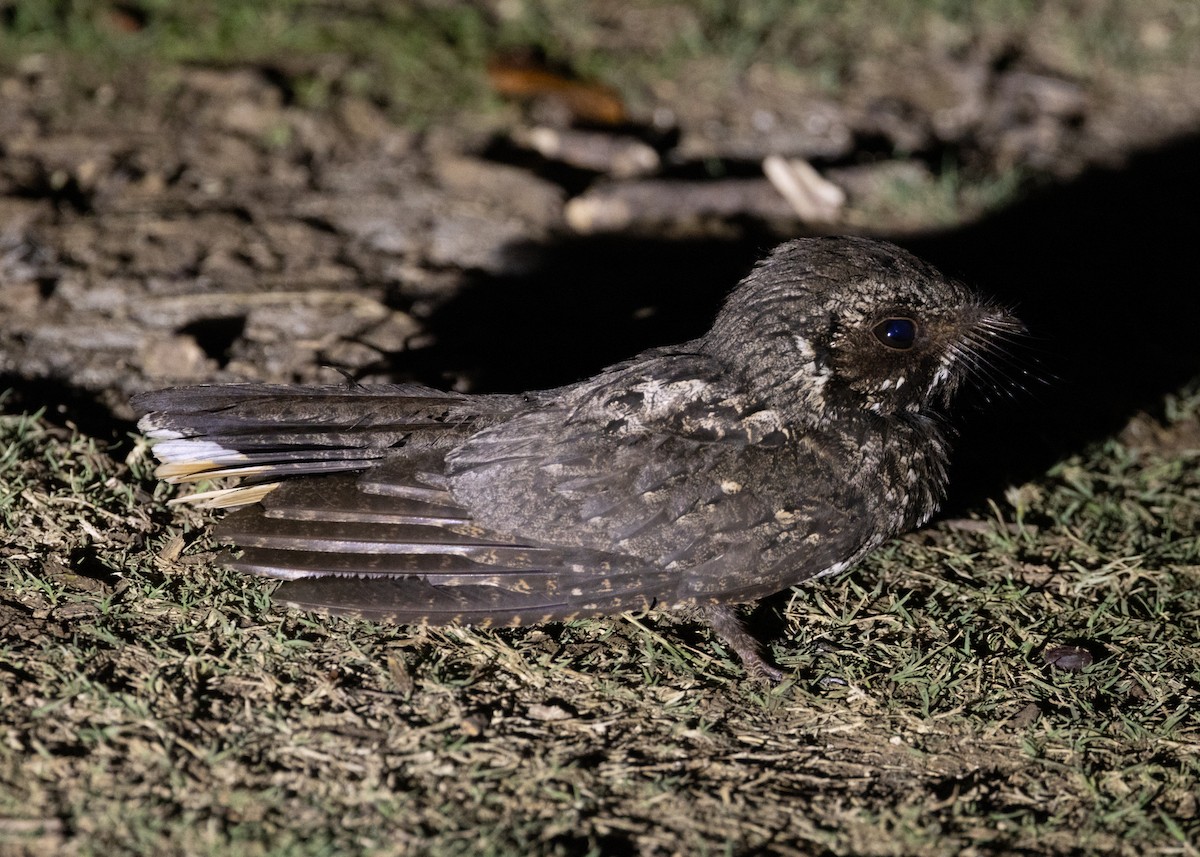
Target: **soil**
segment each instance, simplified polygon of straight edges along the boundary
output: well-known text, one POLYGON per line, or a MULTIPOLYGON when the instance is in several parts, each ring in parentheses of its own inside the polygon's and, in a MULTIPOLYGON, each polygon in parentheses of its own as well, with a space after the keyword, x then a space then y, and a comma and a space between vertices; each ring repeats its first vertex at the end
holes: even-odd
POLYGON ((23 407, 49 406, 93 430, 124 429, 131 392, 172 384, 240 379, 335 383, 344 375, 364 381, 405 378, 470 389, 517 389, 569 381, 645 346, 690 336, 704 328, 722 294, 772 242, 800 233, 860 231, 898 238, 1021 308, 1055 351, 1080 357, 1066 372, 1085 394, 1075 401, 1106 428, 1200 368, 1184 342, 1194 296, 1181 247, 1195 232, 1196 128, 1200 128, 1200 90, 1189 68, 1140 77, 1096 74, 1084 84, 1054 70, 1054 59, 1036 44, 982 44, 957 55, 900 54, 862 63, 835 100, 799 86, 796 77, 753 66, 735 83, 711 63, 691 62, 678 79, 655 83, 620 126, 591 127, 562 100, 534 98, 497 115, 459 115, 419 133, 395 124, 378 106, 355 96, 334 97, 325 110, 302 110, 277 69, 182 67, 166 75, 88 81, 45 56, 28 57, 0 76, 0 315, 0 387, 16 387, 23 407), (771 155, 806 159, 850 194, 825 223, 803 223, 761 175, 761 161, 771 155), (896 201, 897 182, 916 196, 955 177, 986 184, 1019 170, 1026 196, 1015 206, 992 210, 960 192, 952 216, 896 201), (530 129, 564 135, 580 124, 586 168, 529 149, 530 129), (581 201, 635 199, 608 228, 573 217, 581 201), (651 153, 648 169, 622 169, 607 152, 634 144, 651 153))

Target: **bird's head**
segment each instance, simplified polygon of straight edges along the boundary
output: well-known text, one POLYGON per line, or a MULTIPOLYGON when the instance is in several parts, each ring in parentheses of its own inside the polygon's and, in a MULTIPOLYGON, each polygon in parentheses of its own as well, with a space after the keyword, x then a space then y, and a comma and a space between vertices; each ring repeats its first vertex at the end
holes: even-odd
POLYGON ((1004 353, 1006 342, 1023 332, 1022 324, 1007 310, 985 300, 900 248, 882 241, 863 238, 818 238, 793 240, 778 247, 733 291, 703 343, 704 349, 745 373, 744 380, 789 421, 801 424, 862 410, 883 416, 927 412, 944 407, 957 388, 971 376, 988 385, 1000 384, 1000 374, 993 370, 995 356, 1004 353))

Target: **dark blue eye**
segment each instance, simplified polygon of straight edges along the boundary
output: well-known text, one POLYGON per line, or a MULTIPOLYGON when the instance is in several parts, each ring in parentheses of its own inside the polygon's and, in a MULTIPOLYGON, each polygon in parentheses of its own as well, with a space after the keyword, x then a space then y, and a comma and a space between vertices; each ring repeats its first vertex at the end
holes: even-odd
POLYGON ((886 318, 872 329, 877 341, 890 348, 900 350, 906 350, 912 347, 915 341, 917 333, 916 323, 909 318, 886 318))

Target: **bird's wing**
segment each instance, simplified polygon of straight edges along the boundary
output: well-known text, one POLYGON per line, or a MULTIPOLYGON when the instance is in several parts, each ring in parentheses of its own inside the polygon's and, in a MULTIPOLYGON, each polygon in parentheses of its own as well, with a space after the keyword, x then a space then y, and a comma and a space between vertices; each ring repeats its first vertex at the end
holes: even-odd
POLYGON ((299 476, 363 470, 404 449, 420 451, 448 445, 519 406, 520 397, 494 396, 469 397, 415 385, 309 387, 249 384, 180 387, 141 394, 133 398, 132 405, 142 415, 137 426, 154 442, 154 453, 161 463, 155 474, 171 483, 192 483, 226 477, 242 478, 250 487, 220 489, 181 499, 211 506, 238 506, 257 501, 279 480, 299 476))
POLYGON ((576 389, 570 397, 479 431, 446 456, 448 489, 476 522, 494 531, 513 533, 534 544, 616 553, 675 576, 661 580, 668 588, 650 593, 661 602, 677 604, 751 600, 823 572, 860 549, 862 532, 851 525, 861 510, 861 496, 842 477, 830 451, 796 436, 774 413, 744 398, 706 357, 665 353, 659 358, 621 366, 576 389))

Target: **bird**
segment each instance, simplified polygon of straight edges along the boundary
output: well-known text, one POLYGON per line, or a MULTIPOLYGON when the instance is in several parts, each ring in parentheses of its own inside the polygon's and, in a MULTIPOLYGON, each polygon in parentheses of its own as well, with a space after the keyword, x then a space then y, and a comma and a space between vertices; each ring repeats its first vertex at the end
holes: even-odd
POLYGON ((131 401, 159 464, 155 475, 174 484, 238 479, 181 499, 230 510, 213 533, 231 548, 221 561, 240 572, 282 580, 274 599, 296 609, 402 624, 516 626, 650 610, 677 611, 703 620, 753 674, 776 682, 784 676, 742 619, 742 608, 765 597, 848 569, 886 541, 929 521, 946 493, 954 394, 966 383, 995 385, 999 360, 1025 329, 1009 308, 979 295, 896 245, 862 236, 790 239, 773 250, 729 293, 708 332, 684 344, 652 348, 566 387, 513 394, 448 392, 416 384, 302 386, 259 383, 187 386, 142 393, 131 401))

